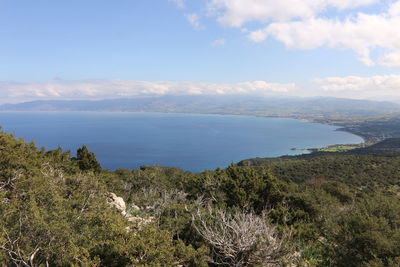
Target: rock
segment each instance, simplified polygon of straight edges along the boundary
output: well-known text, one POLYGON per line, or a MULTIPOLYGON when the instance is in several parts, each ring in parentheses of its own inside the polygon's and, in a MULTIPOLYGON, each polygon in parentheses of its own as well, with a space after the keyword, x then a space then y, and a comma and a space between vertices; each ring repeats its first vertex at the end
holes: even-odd
POLYGON ((147 211, 152 211, 156 208, 153 206, 146 206, 145 209, 147 211))
POLYGON ((132 204, 131 205, 132 210, 139 211, 140 211, 140 207, 136 206, 138 205, 132 204))
POLYGON ((145 218, 132 216, 127 218, 129 222, 136 224, 139 226, 142 226, 150 223, 154 221, 154 218, 153 217, 145 218))
MULTIPOLYGON (((107 200, 110 205, 115 208, 131 223, 134 228, 137 228, 150 223, 154 221, 154 217, 143 218, 139 216, 133 216, 129 213, 126 210, 126 204, 123 198, 122 197, 118 197, 117 195, 113 193, 109 193, 108 195, 108 199, 107 200)), ((132 205, 130 206, 133 210, 140 211, 140 208, 134 204, 130 204, 132 205)), ((131 227, 129 226, 124 229, 128 232, 131 231, 131 227)))
POLYGON ((126 206, 125 202, 122 197, 115 196, 117 195, 113 193, 110 193, 108 197, 108 202, 125 216, 126 214, 126 206))

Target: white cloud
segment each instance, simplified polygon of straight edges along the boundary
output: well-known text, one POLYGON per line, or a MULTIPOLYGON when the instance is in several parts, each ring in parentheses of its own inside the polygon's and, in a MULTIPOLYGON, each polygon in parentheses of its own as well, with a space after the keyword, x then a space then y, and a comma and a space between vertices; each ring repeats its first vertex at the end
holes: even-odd
POLYGON ((119 80, 89 80, 87 81, 61 81, 37 83, 16 83, 4 82, 0 83, 0 98, 4 102, 13 102, 34 100, 63 99, 105 99, 144 96, 181 95, 220 95, 243 94, 267 95, 270 94, 285 94, 296 90, 295 84, 291 83, 285 84, 275 83, 271 83, 264 81, 259 81, 236 83, 205 83, 183 82, 155 82, 141 81, 119 80))
POLYGON ((392 4, 389 9, 389 12, 388 12, 390 16, 400 16, 400 1, 393 3, 392 4))
POLYGON ((226 41, 225 39, 221 38, 222 39, 217 39, 212 42, 212 46, 221 46, 225 45, 226 41))
POLYGON ((386 51, 377 60, 378 64, 389 66, 400 66, 400 1, 390 6, 387 12, 380 14, 368 14, 360 13, 353 17, 349 17, 343 21, 337 19, 311 18, 299 21, 279 22, 272 23, 260 30, 252 32, 247 37, 256 42, 260 42, 265 40, 270 37, 284 43, 287 48, 292 49, 314 49, 323 46, 339 49, 349 49, 355 51, 362 62, 367 65, 372 65, 375 63, 370 54, 373 49, 380 48, 386 51))
MULTIPOLYGON (((219 23, 233 27, 240 27, 241 31, 251 40, 255 42, 262 42, 269 38, 275 39, 282 43, 289 49, 307 50, 326 46, 330 48, 352 50, 358 55, 359 60, 369 67, 375 64, 391 67, 400 66, 400 1, 390 1, 386 11, 380 11, 375 14, 371 13, 353 12, 345 18, 331 17, 341 11, 381 3, 375 10, 380 10, 385 7, 386 2, 378 0, 281 0, 210 0, 208 7, 209 13, 216 18, 219 23), (248 22, 254 22, 265 26, 258 30, 250 30, 244 27, 248 22), (377 58, 372 58, 371 54, 377 54, 377 58)), ((253 27, 258 24, 251 24, 253 27)))
POLYGON ((313 17, 319 14, 329 8, 335 8, 341 10, 370 5, 380 1, 378 0, 277 0, 211 0, 208 6, 210 14, 216 16, 218 21, 222 24, 235 27, 239 27, 247 22, 256 21, 260 22, 283 21, 294 19, 305 19, 313 17))
POLYGON ((191 82, 166 82, 162 81, 158 82, 123 80, 56 81, 52 82, 28 83, 0 82, 0 102, 18 102, 38 100, 86 99, 91 100, 122 98, 130 98, 144 96, 187 95, 227 95, 282 96, 325 96, 364 99, 378 97, 400 97, 400 75, 376 75, 378 76, 364 77, 355 76, 337 77, 317 78, 312 80, 312 86, 307 86, 307 88, 303 88, 293 83, 273 83, 265 81, 254 81, 235 83, 213 83, 191 82))
POLYGON ((378 76, 365 77, 353 76, 320 78, 312 80, 319 87, 319 95, 329 95, 354 98, 369 98, 379 96, 379 97, 388 96, 393 96, 400 97, 400 75, 376 75, 378 76))
POLYGON ((188 21, 192 26, 193 28, 197 30, 201 30, 205 28, 203 26, 200 22, 200 18, 199 15, 195 13, 190 13, 192 14, 186 14, 185 16, 188 21))
POLYGON ((400 48, 398 51, 390 53, 387 53, 382 56, 378 59, 378 64, 385 66, 392 67, 400 66, 400 48))
POLYGON ((169 1, 174 3, 178 8, 183 9, 185 6, 185 0, 169 0, 169 1))

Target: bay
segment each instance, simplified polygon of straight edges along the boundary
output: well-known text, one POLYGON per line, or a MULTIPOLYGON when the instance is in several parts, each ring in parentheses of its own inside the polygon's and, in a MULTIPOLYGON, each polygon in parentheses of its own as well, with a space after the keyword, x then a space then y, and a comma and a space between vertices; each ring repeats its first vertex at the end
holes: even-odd
POLYGON ((229 115, 168 114, 162 113, 70 112, 63 113, 55 112, 48 113, 36 112, 2 112, 0 116, 0 124, 6 132, 13 133, 18 137, 23 137, 27 141, 34 141, 37 146, 49 149, 54 149, 60 146, 65 150, 70 150, 75 154, 76 149, 84 144, 88 146, 89 150, 95 153, 103 168, 114 170, 118 168, 136 169, 142 165, 155 165, 176 167, 195 172, 211 169, 226 167, 230 164, 247 158, 260 157, 270 157, 299 154, 304 152, 290 150, 290 148, 308 148, 321 147, 334 144, 347 144, 364 142, 361 137, 345 132, 337 131, 335 126, 313 123, 298 120, 229 115))

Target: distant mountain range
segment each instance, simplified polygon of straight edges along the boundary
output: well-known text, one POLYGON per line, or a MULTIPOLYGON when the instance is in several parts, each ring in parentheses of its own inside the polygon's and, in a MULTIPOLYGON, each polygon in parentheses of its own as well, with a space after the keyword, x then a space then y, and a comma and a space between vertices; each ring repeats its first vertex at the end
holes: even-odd
POLYGON ((144 112, 165 112, 188 113, 229 114, 240 114, 266 116, 287 117, 309 117, 314 118, 335 117, 339 118, 349 116, 371 116, 400 113, 400 105, 390 102, 319 97, 313 98, 279 97, 260 97, 238 96, 164 96, 160 97, 148 97, 125 99, 113 99, 92 101, 86 100, 59 100, 37 101, 14 104, 4 104, 0 106, 0 111, 101 111, 144 112))

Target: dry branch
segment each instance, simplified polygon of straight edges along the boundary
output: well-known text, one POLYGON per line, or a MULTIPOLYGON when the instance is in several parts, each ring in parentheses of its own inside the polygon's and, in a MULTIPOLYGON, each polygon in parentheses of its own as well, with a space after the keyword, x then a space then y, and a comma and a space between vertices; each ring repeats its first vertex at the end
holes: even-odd
POLYGON ((230 266, 247 266, 251 264, 260 264, 263 266, 277 266, 281 261, 289 260, 288 247, 288 241, 290 233, 280 236, 278 234, 277 228, 270 223, 266 214, 258 215, 252 212, 247 213, 238 211, 231 213, 221 209, 214 210, 209 206, 207 212, 202 211, 199 209, 192 216, 194 227, 197 231, 213 249, 214 255, 214 264, 227 264, 230 266))

